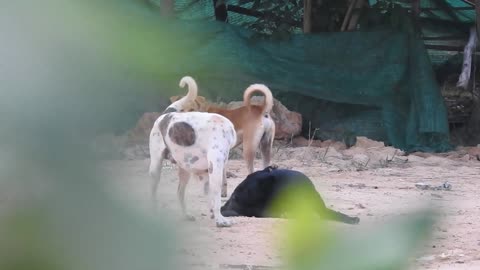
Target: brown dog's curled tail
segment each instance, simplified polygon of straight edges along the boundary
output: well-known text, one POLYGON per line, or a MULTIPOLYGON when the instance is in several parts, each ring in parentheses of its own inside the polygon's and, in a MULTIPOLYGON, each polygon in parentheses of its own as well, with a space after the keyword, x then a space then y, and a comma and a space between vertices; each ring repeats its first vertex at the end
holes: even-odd
POLYGON ((198 94, 198 87, 195 81, 192 77, 188 76, 185 76, 180 80, 179 85, 183 89, 187 84, 188 88, 188 94, 179 100, 177 101, 182 104, 194 101, 196 98, 198 94))
POLYGON ((271 112, 273 105, 273 97, 271 92, 269 88, 266 86, 262 84, 255 84, 251 85, 245 90, 244 95, 244 105, 248 107, 251 105, 251 99, 252 95, 256 92, 261 92, 265 97, 265 101, 263 105, 262 110, 263 113, 267 113, 271 112))

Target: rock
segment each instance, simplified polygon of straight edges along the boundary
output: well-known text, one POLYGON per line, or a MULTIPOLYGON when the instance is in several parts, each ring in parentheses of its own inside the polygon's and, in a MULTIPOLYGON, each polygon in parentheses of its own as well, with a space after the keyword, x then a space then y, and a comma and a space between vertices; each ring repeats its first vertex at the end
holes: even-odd
POLYGON ((433 186, 429 184, 423 183, 416 183, 415 185, 418 189, 425 190, 433 190, 437 191, 440 190, 449 191, 452 189, 452 185, 447 181, 447 182, 445 182, 441 185, 437 186, 433 186))
POLYGON ((340 151, 347 149, 347 146, 342 142, 330 140, 320 141, 322 140, 312 140, 311 142, 306 138, 302 136, 299 136, 292 139, 292 146, 297 147, 306 147, 310 145, 312 147, 330 148, 334 148, 335 150, 340 151))
POLYGON ((326 153, 324 151, 324 155, 326 159, 329 158, 334 158, 340 160, 344 159, 343 158, 343 154, 338 151, 333 147, 330 147, 325 149, 326 153))
MULTIPOLYGON (((289 110, 278 100, 274 99, 274 104, 272 109, 271 116, 275 123, 276 127, 275 135, 275 139, 289 139, 296 136, 300 134, 302 129, 302 117, 300 113, 294 112, 289 110)), ((216 104, 219 106, 224 107, 230 109, 234 109, 243 106, 243 101, 235 101, 222 106, 222 104, 216 104)), ((250 104, 259 105, 263 105, 264 96, 253 96, 250 104)))
POLYGON ((457 150, 458 150, 462 153, 466 153, 469 157, 464 157, 461 159, 466 160, 479 160, 480 162, 480 146, 476 146, 478 147, 458 147, 457 150))
POLYGON ((462 157, 458 158, 462 161, 468 162, 469 160, 473 160, 473 157, 471 155, 467 154, 463 155, 462 157))
POLYGON ((426 255, 428 256, 424 256, 417 259, 417 261, 432 261, 436 259, 436 256, 434 255, 426 255))
POLYGON ((237 178, 239 177, 235 174, 229 171, 226 172, 226 177, 229 178, 237 178))
POLYGON ((364 154, 357 154, 352 157, 352 163, 360 165, 367 166, 370 160, 369 156, 364 154))
POLYGON ((368 149, 369 148, 381 147, 385 147, 384 143, 382 142, 372 140, 362 136, 358 137, 355 145, 357 147, 368 149))
POLYGON ((452 188, 451 184, 447 182, 445 182, 442 186, 443 189, 446 190, 451 190, 452 188))
POLYGON ((409 153, 411 154, 409 155, 416 156, 426 159, 424 158, 428 158, 434 155, 432 153, 420 152, 411 152, 413 153, 409 153))
POLYGON ((243 154, 242 145, 240 145, 230 150, 229 155, 229 159, 234 160, 238 160, 243 159, 243 154))
POLYGON ((124 151, 124 158, 128 160, 140 160, 144 159, 149 158, 149 150, 147 145, 134 145, 136 146, 131 146, 126 148, 124 151))
POLYGON ((127 146, 144 145, 148 145, 149 138, 151 129, 152 129, 153 125, 156 120, 161 114, 160 112, 145 112, 138 121, 135 127, 127 133, 127 146))
POLYGON ((125 136, 118 136, 111 134, 102 134, 95 137, 91 145, 93 152, 97 154, 97 156, 103 159, 114 159, 116 160, 125 158, 123 152, 125 148, 127 137, 125 136))
POLYGON ((422 190, 426 190, 430 188, 430 185, 429 184, 421 183, 416 183, 415 186, 420 189, 422 190))
POLYGON ((341 151, 347 149, 347 146, 342 142, 330 140, 326 140, 321 143, 321 147, 323 148, 332 147, 336 149, 337 151, 341 151))
POLYGON ((355 206, 361 209, 365 209, 366 208, 363 204, 359 203, 355 204, 355 206))
POLYGON ((292 139, 292 146, 297 147, 306 147, 310 145, 312 147, 323 147, 323 145, 322 141, 318 140, 314 140, 310 141, 304 137, 302 136, 298 136, 292 139))
POLYGON ((359 183, 355 184, 348 184, 348 187, 356 188, 361 189, 366 188, 366 185, 362 183, 359 183))

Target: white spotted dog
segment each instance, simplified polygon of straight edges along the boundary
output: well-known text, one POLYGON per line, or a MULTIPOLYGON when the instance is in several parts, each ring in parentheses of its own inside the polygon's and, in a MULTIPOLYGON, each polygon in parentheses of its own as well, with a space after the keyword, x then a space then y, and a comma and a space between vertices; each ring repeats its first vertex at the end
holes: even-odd
MULTIPOLYGON (((194 79, 190 77, 184 77, 189 79, 185 81, 189 85, 186 97, 176 96, 171 97, 170 100, 174 103, 182 101, 182 109, 189 111, 200 111, 219 114, 229 119, 234 125, 237 135, 238 140, 236 146, 242 144, 243 148, 243 157, 246 162, 248 171, 250 174, 254 172, 254 162, 257 149, 260 149, 262 156, 264 168, 270 165, 272 148, 275 135, 275 123, 270 115, 274 104, 273 96, 269 88, 262 84, 251 84, 244 92, 244 105, 235 109, 229 109, 218 106, 209 102, 203 97, 198 95, 198 88, 194 79), (256 93, 260 93, 265 97, 262 105, 257 105, 251 104, 252 96, 256 93)), ((227 192, 226 187, 222 191, 222 197, 227 197, 227 192)), ((208 193, 208 181, 205 184, 205 193, 208 193)))
MULTIPOLYGON (((191 175, 195 174, 201 179, 208 177, 210 200, 209 206, 218 227, 226 227, 231 226, 231 222, 220 213, 221 202, 221 191, 226 184, 225 172, 230 150, 235 144, 237 140, 233 124, 226 118, 218 114, 198 112, 182 112, 182 99, 169 106, 155 122, 150 134, 149 145, 151 159, 149 173, 152 178, 151 193, 153 202, 156 206, 156 192, 161 175, 163 160, 167 158, 178 165, 179 184, 177 193, 182 211, 186 218, 190 220, 195 219, 187 214, 184 199, 185 189, 191 175)), ((180 83, 181 87, 185 86, 187 79, 183 78, 180 83)))

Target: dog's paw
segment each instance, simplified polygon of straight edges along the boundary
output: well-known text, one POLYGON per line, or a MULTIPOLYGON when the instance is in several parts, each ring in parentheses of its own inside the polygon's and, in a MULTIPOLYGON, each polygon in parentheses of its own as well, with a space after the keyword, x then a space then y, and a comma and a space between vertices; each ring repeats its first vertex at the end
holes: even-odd
POLYGON ((216 226, 219 227, 230 227, 232 226, 232 222, 229 220, 225 218, 221 218, 223 219, 217 219, 216 222, 216 226))

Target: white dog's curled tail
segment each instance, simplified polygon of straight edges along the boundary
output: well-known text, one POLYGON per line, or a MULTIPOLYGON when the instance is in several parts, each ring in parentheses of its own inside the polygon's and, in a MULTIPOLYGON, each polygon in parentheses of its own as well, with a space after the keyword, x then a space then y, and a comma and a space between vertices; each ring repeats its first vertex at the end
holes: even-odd
POLYGON ((183 88, 188 85, 188 94, 176 102, 182 104, 191 102, 195 100, 198 94, 198 87, 195 81, 192 77, 188 76, 185 76, 180 80, 179 85, 182 89, 183 88))
POLYGON ((255 92, 259 92, 262 93, 265 97, 265 101, 262 108, 263 113, 267 113, 271 112, 273 105, 273 97, 271 92, 269 88, 266 86, 262 84, 255 84, 251 85, 245 90, 244 95, 244 105, 246 106, 250 106, 251 100, 252 97, 255 92))

